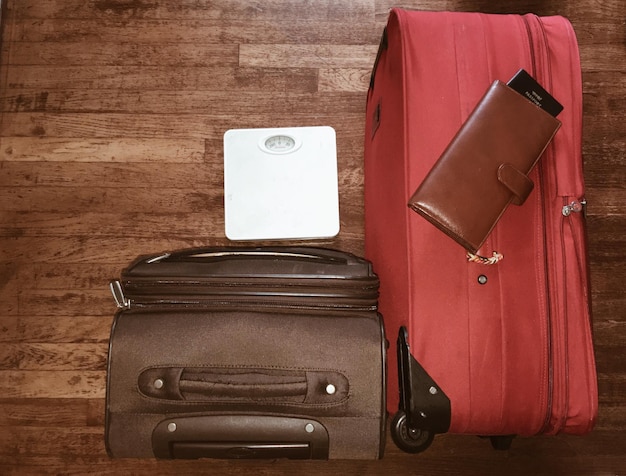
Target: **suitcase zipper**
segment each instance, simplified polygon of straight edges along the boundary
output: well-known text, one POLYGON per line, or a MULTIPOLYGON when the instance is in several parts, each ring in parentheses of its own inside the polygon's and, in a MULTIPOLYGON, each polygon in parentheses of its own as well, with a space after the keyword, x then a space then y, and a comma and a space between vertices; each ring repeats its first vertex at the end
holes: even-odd
MULTIPOLYGON (((249 301, 227 300, 212 300, 174 299, 170 300, 166 299, 160 299, 150 302, 146 301, 138 302, 133 300, 133 308, 191 308, 211 310, 240 310, 245 309, 266 311, 271 310, 275 311, 284 310, 321 311, 352 311, 356 312, 367 311, 374 311, 378 308, 375 306, 357 306, 349 304, 344 305, 332 304, 291 304, 279 301, 249 301)), ((130 309, 130 305, 126 309, 130 309)))
POLYGON ((371 271, 371 265, 350 255, 330 250, 292 247, 284 248, 198 249, 141 258, 123 273, 120 280, 111 282, 111 291, 119 309, 134 307, 152 307, 212 309, 262 308, 276 310, 371 311, 377 309, 379 280, 371 271), (285 272, 275 263, 284 259, 292 261, 291 271, 285 272), (260 266, 255 266, 255 274, 250 274, 244 261, 258 262, 260 266), (343 275, 340 270, 355 265, 352 276, 343 275))
MULTIPOLYGON (((547 408, 544 423, 539 433, 542 434, 548 431, 551 423, 554 400, 554 374, 555 370, 554 357, 555 349, 553 335, 553 327, 552 302, 549 290, 550 286, 550 281, 549 262, 547 256, 548 245, 546 233, 547 223, 545 206, 542 205, 541 210, 544 233, 543 234, 544 262, 546 273, 546 317, 547 323, 546 327, 547 339, 548 361, 548 395, 547 408)), ((545 180, 544 182, 543 166, 541 162, 538 165, 541 186, 540 189, 541 203, 545 204, 544 194, 545 180)))
POLYGON ((120 309, 129 309, 131 304, 130 300, 125 297, 123 289, 121 284, 119 280, 114 280, 110 282, 110 289, 117 306, 120 309))
MULTIPOLYGON (((554 434, 562 430, 567 419, 569 401, 568 390, 567 345, 567 313, 561 314, 552 299, 551 294, 547 292, 547 305, 549 348, 549 392, 548 409, 545 422, 540 432, 554 434)), ((539 82, 544 82, 547 88, 551 88, 552 77, 549 68, 550 62, 548 46, 546 41, 545 46, 546 63, 547 67, 538 71, 540 63, 536 57, 537 51, 532 43, 531 28, 527 20, 527 25, 531 47, 531 54, 534 71, 539 82)), ((541 186, 542 213, 545 231, 553 218, 550 214, 549 205, 544 198, 546 187, 546 174, 544 174, 544 161, 538 161, 541 186)), ((568 217, 573 213, 586 213, 586 199, 583 197, 571 200, 564 197, 565 203, 561 209, 561 217, 568 217)), ((560 274, 567 275, 567 270, 563 261, 563 268, 550 270, 550 264, 547 259, 547 251, 549 246, 547 233, 544 233, 544 246, 546 253, 547 287, 550 288, 550 283, 558 283, 560 274)), ((540 19, 533 17, 537 24, 537 31, 545 37, 544 27, 540 19)), ((561 233, 559 246, 564 250, 563 237, 561 233)), ((554 157, 554 145, 547 150, 551 150, 554 157)), ((557 185, 556 194, 560 195, 557 185)))
POLYGON ((123 279, 125 288, 133 293, 158 294, 177 293, 188 294, 223 294, 228 292, 253 295, 270 290, 274 293, 282 293, 294 295, 341 298, 377 298, 378 292, 378 279, 346 280, 332 279, 332 286, 329 279, 322 278, 314 280, 309 279, 304 282, 293 278, 285 279, 278 278, 274 279, 262 277, 243 280, 239 277, 233 282, 229 276, 213 278, 169 278, 154 276, 148 277, 129 277, 123 279))
MULTIPOLYGON (((170 308, 181 307, 188 308, 192 307, 205 309, 244 308, 270 310, 302 310, 313 311, 317 310, 332 311, 377 311, 377 297, 361 298, 355 298, 347 295, 341 296, 336 295, 302 296, 295 294, 272 295, 272 292, 251 292, 247 294, 240 294, 234 293, 229 296, 222 293, 217 293, 213 295, 179 295, 163 298, 163 294, 145 295, 136 295, 132 301, 132 306, 141 308, 152 307, 166 307, 170 308), (319 298, 333 301, 327 303, 321 302, 319 298), (297 298, 298 302, 289 302, 297 298), (342 298, 346 302, 337 301, 342 298)), ((118 309, 130 309, 132 300, 125 296, 123 284, 118 280, 110 282, 110 288, 118 309)))
MULTIPOLYGON (((550 427, 552 413, 554 394, 554 356, 552 320, 552 305, 549 290, 550 285, 549 264, 547 257, 547 250, 548 246, 546 232, 547 224, 544 193, 545 185, 543 166, 544 161, 540 160, 537 165, 541 187, 539 191, 540 195, 541 211, 544 233, 543 232, 544 265, 547 272, 546 277, 547 280, 545 293, 546 299, 546 333, 548 362, 547 388, 547 398, 546 413, 543 424, 539 432, 541 434, 547 432, 550 427)), ((531 60, 532 74, 540 83, 544 81, 543 74, 539 78, 539 71, 538 62, 536 56, 535 44, 533 40, 533 29, 529 22, 530 15, 522 16, 526 26, 531 60)), ((532 15, 532 17, 539 25, 542 29, 541 22, 536 16, 532 15)), ((545 84, 546 89, 551 85, 545 84)))
POLYGON ((574 200, 567 205, 563 206, 562 211, 562 216, 567 217, 572 213, 582 213, 584 216, 586 213, 586 207, 587 203, 585 197, 575 200, 574 200))

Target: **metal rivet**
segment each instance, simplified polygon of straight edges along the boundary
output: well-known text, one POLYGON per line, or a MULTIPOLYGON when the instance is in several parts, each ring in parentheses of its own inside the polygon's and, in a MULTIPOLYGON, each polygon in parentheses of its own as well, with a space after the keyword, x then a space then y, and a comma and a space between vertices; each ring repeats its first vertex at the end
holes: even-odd
POLYGON ((427 415, 422 411, 419 412, 419 413, 422 418, 426 419, 427 417, 427 415))
POLYGON ((164 384, 164 382, 163 380, 159 378, 160 379, 156 379, 153 384, 156 389, 160 389, 163 388, 164 384))
POLYGON ((438 392, 437 388, 433 386, 432 385, 429 389, 429 393, 433 395, 437 394, 438 392))
POLYGON ((177 430, 177 426, 176 423, 172 422, 168 424, 167 429, 170 432, 175 432, 177 430))
POLYGON ((313 433, 315 429, 314 425, 310 423, 307 423, 305 427, 305 431, 308 433, 313 433))
POLYGON ((328 384, 326 387, 326 392, 328 395, 332 395, 336 393, 336 387, 332 384, 328 384))
POLYGON ((483 275, 479 275, 478 278, 478 283, 482 285, 486 284, 488 280, 487 276, 483 275))

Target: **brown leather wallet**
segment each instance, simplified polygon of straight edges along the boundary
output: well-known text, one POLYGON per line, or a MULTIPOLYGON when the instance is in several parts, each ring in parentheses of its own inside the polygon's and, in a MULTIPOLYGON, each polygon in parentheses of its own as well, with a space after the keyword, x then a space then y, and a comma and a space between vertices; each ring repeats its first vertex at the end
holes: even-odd
POLYGON ((477 252, 509 204, 522 205, 535 185, 527 176, 561 125, 560 121, 500 81, 495 81, 488 90, 410 199, 409 206, 463 246, 472 253, 477 252))

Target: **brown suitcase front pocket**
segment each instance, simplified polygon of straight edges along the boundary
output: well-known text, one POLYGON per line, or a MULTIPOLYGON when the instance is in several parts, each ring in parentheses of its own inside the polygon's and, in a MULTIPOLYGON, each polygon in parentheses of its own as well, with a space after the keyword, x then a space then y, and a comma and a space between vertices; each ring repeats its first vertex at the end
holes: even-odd
POLYGON ((283 369, 198 367, 189 368, 177 367, 159 367, 145 370, 140 374, 138 384, 140 392, 145 396, 178 402, 219 403, 239 403, 248 402, 260 404, 278 404, 329 405, 340 403, 348 398, 349 388, 347 377, 336 371, 324 370, 283 369))

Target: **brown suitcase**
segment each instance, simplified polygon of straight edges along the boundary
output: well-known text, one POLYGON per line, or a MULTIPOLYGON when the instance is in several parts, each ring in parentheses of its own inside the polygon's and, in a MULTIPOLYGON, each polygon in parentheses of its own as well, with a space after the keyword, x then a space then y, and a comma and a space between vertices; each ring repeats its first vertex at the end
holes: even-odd
POLYGON ((376 459, 383 456, 385 422, 385 341, 381 318, 377 311, 378 281, 368 261, 343 252, 309 247, 209 248, 140 258, 110 284, 119 308, 112 327, 108 363, 105 440, 108 453, 113 457, 208 458, 376 459))

